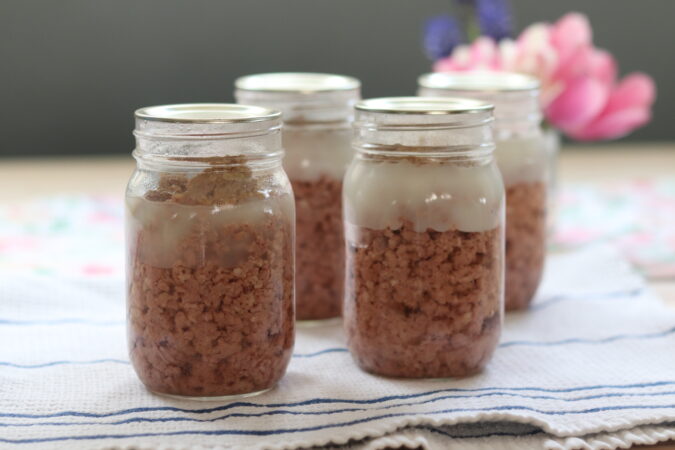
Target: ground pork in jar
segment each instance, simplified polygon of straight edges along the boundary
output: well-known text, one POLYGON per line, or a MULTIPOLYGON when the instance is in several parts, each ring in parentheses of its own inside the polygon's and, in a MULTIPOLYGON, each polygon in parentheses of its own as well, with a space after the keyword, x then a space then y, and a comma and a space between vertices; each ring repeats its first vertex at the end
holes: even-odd
POLYGON ((159 393, 191 397, 225 396, 252 393, 270 388, 282 377, 290 360, 294 339, 292 198, 286 194, 277 197, 264 194, 245 166, 211 168, 195 176, 163 174, 156 189, 148 191, 144 196, 128 199, 130 253, 128 268, 128 328, 131 359, 139 377, 149 390, 159 393))
POLYGON ((246 75, 235 80, 235 97, 240 104, 272 106, 283 111, 282 141, 285 154, 282 164, 292 184, 296 202, 296 317, 306 325, 319 326, 326 325, 325 319, 339 318, 341 314, 344 286, 344 244, 341 197, 342 179, 353 154, 351 143, 354 104, 360 97, 360 81, 352 77, 336 74, 291 72, 246 75))
POLYGON ((351 146, 351 131, 347 122, 330 126, 321 126, 297 119, 286 121, 283 136, 284 147, 286 152, 283 164, 292 184, 296 203, 296 319, 303 321, 318 321, 341 316, 344 287, 344 239, 342 221, 342 179, 353 154, 351 146))
POLYGON ((506 218, 505 237, 506 244, 505 259, 506 263, 505 288, 505 306, 507 310, 519 310, 526 309, 533 299, 540 283, 545 263, 547 236, 547 220, 548 188, 545 153, 541 139, 535 136, 528 138, 514 138, 497 142, 496 156, 497 162, 504 179, 506 194, 506 218))
POLYGON ((346 291, 343 315, 350 349, 356 361, 364 370, 386 376, 410 378, 439 378, 468 376, 481 370, 494 352, 501 332, 503 309, 503 207, 503 188, 495 165, 423 163, 421 158, 399 158, 394 163, 366 161, 354 164, 346 179, 346 246, 347 250, 346 291), (393 184, 386 180, 419 180, 415 182, 393 184))
POLYGON ((296 202, 296 270, 297 320, 317 320, 341 316, 344 280, 344 242, 342 218, 342 181, 323 174, 316 180, 291 180, 296 202))
POLYGON ((505 239, 506 245, 505 258, 506 264, 505 287, 505 305, 507 310, 515 310, 527 308, 534 296, 540 283, 545 261, 547 228, 546 201, 547 188, 543 182, 521 182, 506 187, 506 227, 505 239))
POLYGON ((348 292, 345 310, 349 345, 359 365, 367 371, 393 377, 430 378, 466 376, 479 371, 490 358, 499 339, 501 327, 501 284, 495 280, 501 280, 501 229, 478 232, 465 232, 454 230, 416 232, 408 221, 398 229, 375 230, 363 228, 353 231, 358 238, 348 246, 348 292))
POLYGON ((450 73, 434 73, 422 75, 418 80, 420 95, 473 98, 487 101, 495 105, 495 121, 494 126, 496 146, 495 155, 506 186, 506 245, 505 306, 507 310, 519 310, 527 308, 535 296, 543 271, 545 260, 546 234, 544 228, 548 219, 547 204, 550 200, 546 191, 551 189, 552 178, 549 145, 541 127, 539 81, 527 75, 498 71, 471 71, 450 73))

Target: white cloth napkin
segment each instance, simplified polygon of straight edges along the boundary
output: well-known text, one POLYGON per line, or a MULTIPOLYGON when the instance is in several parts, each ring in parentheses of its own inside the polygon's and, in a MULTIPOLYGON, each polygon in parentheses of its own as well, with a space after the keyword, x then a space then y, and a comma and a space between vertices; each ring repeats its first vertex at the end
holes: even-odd
POLYGON ((501 345, 484 373, 468 379, 444 381, 415 381, 380 378, 359 371, 347 352, 340 326, 300 328, 290 369, 276 389, 261 396, 231 403, 178 401, 149 394, 138 381, 128 361, 125 342, 123 280, 116 278, 54 278, 17 274, 0 276, 0 448, 59 448, 82 449, 115 448, 292 448, 331 444, 372 449, 405 445, 427 448, 579 448, 604 449, 675 438, 675 315, 646 289, 644 281, 609 247, 595 247, 550 257, 543 285, 531 310, 507 315, 501 345))

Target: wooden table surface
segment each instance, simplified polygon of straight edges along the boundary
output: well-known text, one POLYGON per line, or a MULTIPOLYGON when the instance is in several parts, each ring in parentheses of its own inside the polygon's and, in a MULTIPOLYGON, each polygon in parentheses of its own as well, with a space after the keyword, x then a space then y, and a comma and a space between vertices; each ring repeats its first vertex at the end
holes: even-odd
MULTIPOLYGON (((134 162, 131 156, 111 157, 49 158, 19 159, 0 159, 0 203, 44 195, 67 193, 84 193, 122 196, 127 181, 134 167, 134 162)), ((654 144, 618 144, 572 147, 562 149, 560 160, 559 184, 576 182, 591 183, 612 183, 638 179, 675 178, 675 143, 654 144)), ((650 286, 659 294, 669 306, 675 307, 675 279, 650 282, 650 286)), ((656 450, 675 450, 675 442, 636 448, 656 450)))

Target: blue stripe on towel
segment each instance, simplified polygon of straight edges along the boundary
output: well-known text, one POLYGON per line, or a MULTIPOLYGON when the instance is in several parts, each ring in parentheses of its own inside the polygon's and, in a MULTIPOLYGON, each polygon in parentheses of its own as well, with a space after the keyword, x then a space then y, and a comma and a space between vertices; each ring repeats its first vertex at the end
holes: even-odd
POLYGON ((71 361, 67 360, 55 361, 37 364, 19 364, 8 362, 0 361, 0 366, 13 367, 11 368, 33 369, 49 367, 61 365, 86 365, 108 363, 126 364, 127 365, 131 363, 127 360, 115 359, 98 359, 100 360, 78 361, 71 361))
POLYGON ((337 348, 330 348, 315 352, 302 354, 296 353, 295 352, 292 356, 295 358, 309 358, 322 355, 329 353, 341 353, 348 352, 348 348, 341 348, 335 347, 337 348))
POLYGON ((283 428, 268 430, 192 430, 152 433, 106 434, 71 436, 64 436, 37 438, 15 439, 0 438, 0 442, 23 444, 27 444, 73 440, 123 439, 128 438, 169 436, 190 435, 209 435, 214 436, 237 435, 262 436, 278 435, 338 428, 390 418, 409 416, 432 415, 466 412, 500 411, 509 410, 524 410, 546 415, 585 414, 616 410, 645 409, 674 409, 675 405, 626 405, 595 408, 573 411, 546 411, 519 405, 488 408, 467 408, 447 409, 422 413, 394 413, 336 423, 299 428, 283 428))
POLYGON ((69 411, 47 414, 0 413, 0 417, 17 418, 49 418, 70 416, 79 417, 103 418, 142 412, 167 411, 197 414, 205 414, 223 411, 238 407, 270 408, 293 407, 299 407, 311 405, 339 403, 354 404, 372 404, 395 400, 412 399, 440 393, 447 393, 458 392, 462 393, 475 392, 512 391, 516 392, 529 391, 551 393, 564 393, 586 391, 602 389, 638 389, 668 386, 675 386, 675 381, 659 381, 647 383, 637 383, 622 385, 595 385, 564 388, 518 387, 448 388, 429 391, 419 393, 394 395, 370 399, 346 399, 320 398, 288 403, 272 403, 268 404, 245 402, 235 402, 215 407, 202 409, 186 409, 168 406, 156 407, 142 407, 125 409, 106 413, 95 413, 75 411, 69 411))
MULTIPOLYGON (((509 341, 499 344, 499 348, 504 348, 518 346, 546 346, 544 347, 577 344, 604 344, 626 339, 654 339, 668 336, 675 333, 675 326, 667 330, 659 332, 642 334, 624 334, 594 339, 576 338, 572 338, 555 341, 509 341)), ((100 360, 80 361, 70 361, 66 360, 49 362, 36 364, 22 364, 0 361, 0 366, 27 369, 33 369, 42 368, 60 365, 83 365, 107 363, 114 363, 129 364, 129 361, 117 359, 98 359, 100 360)), ((311 353, 299 354, 292 354, 296 358, 309 358, 323 355, 331 353, 344 353, 348 352, 348 348, 337 347, 326 349, 311 353)))
POLYGON ((573 344, 604 344, 626 339, 652 339, 669 336, 675 332, 675 326, 669 329, 664 331, 652 333, 638 334, 624 334, 595 339, 573 338, 565 339, 557 341, 542 342, 534 341, 510 341, 499 344, 500 349, 501 348, 516 346, 555 346, 573 344))
POLYGON ((618 291, 606 293, 570 295, 556 295, 540 300, 536 299, 530 307, 526 311, 522 311, 526 313, 540 310, 561 302, 573 300, 585 301, 610 300, 623 297, 626 298, 633 298, 639 296, 645 292, 644 288, 640 287, 635 289, 618 291))
POLYGON ((554 400, 566 402, 573 402, 591 400, 601 398, 634 397, 648 397, 671 396, 675 395, 675 391, 648 393, 610 393, 568 398, 563 398, 551 396, 518 394, 506 392, 493 392, 475 395, 447 395, 420 401, 394 404, 370 408, 347 408, 319 411, 302 411, 276 410, 258 413, 233 413, 213 418, 205 419, 190 417, 167 417, 155 418, 139 417, 109 422, 45 422, 23 423, 0 423, 0 427, 62 426, 115 425, 123 425, 131 423, 193 422, 204 423, 222 421, 232 418, 242 418, 284 415, 306 415, 311 416, 339 414, 349 412, 363 412, 384 410, 408 406, 414 406, 432 403, 443 400, 504 396, 529 399, 539 399, 554 400))

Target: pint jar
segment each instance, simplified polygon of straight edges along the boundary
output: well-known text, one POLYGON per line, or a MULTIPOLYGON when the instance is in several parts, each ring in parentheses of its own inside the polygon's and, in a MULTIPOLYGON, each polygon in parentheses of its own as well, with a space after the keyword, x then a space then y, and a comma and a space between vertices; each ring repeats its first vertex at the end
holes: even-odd
POLYGON ((366 371, 386 376, 416 378, 461 377, 480 371, 491 357, 500 336, 503 313, 503 250, 504 193, 502 179, 493 160, 492 105, 483 102, 464 99, 442 99, 410 97, 365 100, 356 105, 355 142, 356 155, 347 172, 344 184, 344 217, 346 234, 347 270, 344 322, 349 348, 358 365, 366 371))
POLYGON ((503 72, 458 72, 454 73, 436 73, 424 75, 419 79, 419 94, 425 96, 445 96, 475 98, 495 104, 495 121, 496 159, 504 180, 506 193, 506 248, 505 305, 507 310, 527 309, 535 294, 540 282, 544 266, 547 237, 547 201, 550 177, 549 150, 540 125, 542 117, 539 104, 539 85, 537 80, 529 76, 503 72))
POLYGON ((239 103, 269 106, 283 111, 283 143, 285 154, 283 165, 292 183, 297 208, 296 259, 297 319, 302 320, 322 320, 341 316, 344 282, 344 245, 341 197, 343 175, 353 155, 351 145, 353 105, 359 98, 360 82, 354 78, 337 75, 310 73, 270 73, 241 77, 236 82, 235 97, 239 103))
POLYGON ((270 389, 282 377, 290 360, 294 339, 294 204, 290 184, 281 166, 280 112, 262 107, 222 104, 187 104, 150 107, 136 111, 136 148, 133 153, 138 165, 128 184, 126 196, 127 273, 127 324, 130 358, 138 376, 150 391, 161 394, 199 399, 251 395, 270 389))

